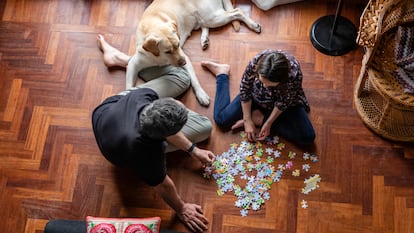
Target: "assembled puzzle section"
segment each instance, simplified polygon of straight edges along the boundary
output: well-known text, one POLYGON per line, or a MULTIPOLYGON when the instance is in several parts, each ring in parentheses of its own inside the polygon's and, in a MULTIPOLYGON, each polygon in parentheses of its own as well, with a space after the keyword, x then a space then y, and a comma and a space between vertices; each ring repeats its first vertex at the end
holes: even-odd
MULTIPOLYGON (((261 142, 250 142, 246 141, 244 131, 240 135, 243 140, 239 143, 234 143, 230 145, 230 149, 220 155, 217 155, 215 160, 210 167, 206 167, 203 176, 208 179, 213 178, 218 186, 217 194, 221 196, 229 192, 233 192, 236 197, 235 206, 241 209, 240 214, 244 217, 248 215, 249 210, 258 211, 265 202, 270 199, 270 195, 269 191, 273 183, 279 182, 283 176, 287 176, 298 177, 302 176, 307 177, 304 181, 304 186, 302 190, 302 194, 306 195, 318 188, 321 178, 318 174, 312 174, 311 171, 313 164, 318 162, 318 157, 314 154, 305 152, 302 156, 298 156, 295 152, 291 151, 286 152, 284 143, 280 142, 278 137, 269 137, 261 142)), ((301 207, 306 209, 308 206, 307 201, 302 200, 301 207)))

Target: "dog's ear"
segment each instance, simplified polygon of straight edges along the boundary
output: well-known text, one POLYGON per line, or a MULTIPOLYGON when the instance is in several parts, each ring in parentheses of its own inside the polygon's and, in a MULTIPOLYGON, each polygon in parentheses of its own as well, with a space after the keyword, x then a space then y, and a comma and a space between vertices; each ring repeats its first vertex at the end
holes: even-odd
POLYGON ((175 36, 177 36, 179 40, 181 39, 179 34, 178 31, 178 27, 176 21, 171 21, 173 22, 170 22, 172 30, 173 33, 177 35, 175 36))
POLYGON ((159 56, 160 55, 160 51, 158 47, 158 42, 159 44, 160 39, 156 38, 152 36, 146 38, 142 46, 144 50, 145 50, 151 53, 155 56, 159 56))

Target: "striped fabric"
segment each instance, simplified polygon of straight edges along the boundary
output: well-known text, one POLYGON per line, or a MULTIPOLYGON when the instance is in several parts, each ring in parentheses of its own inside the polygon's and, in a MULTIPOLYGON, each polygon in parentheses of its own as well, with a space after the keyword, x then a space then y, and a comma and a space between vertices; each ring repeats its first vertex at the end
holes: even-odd
POLYGON ((397 68, 393 73, 394 76, 401 85, 402 86, 405 93, 410 94, 414 94, 414 73, 412 72, 407 71, 401 68, 397 68))
POLYGON ((402 86, 404 90, 404 92, 410 94, 414 94, 414 26, 399 26, 397 30, 397 34, 395 52, 395 61, 398 68, 392 73, 397 80, 402 86))

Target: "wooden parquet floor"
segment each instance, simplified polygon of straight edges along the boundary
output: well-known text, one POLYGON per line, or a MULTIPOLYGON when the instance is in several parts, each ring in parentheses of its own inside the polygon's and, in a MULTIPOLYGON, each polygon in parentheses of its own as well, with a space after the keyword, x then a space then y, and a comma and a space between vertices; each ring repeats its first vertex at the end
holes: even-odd
MULTIPOLYGON (((161 216, 162 227, 189 232, 176 218, 173 212, 153 190, 126 171, 119 171, 101 156, 91 130, 91 112, 104 98, 123 90, 125 83, 125 71, 121 69, 107 69, 102 61, 102 55, 96 44, 96 35, 101 32, 112 45, 130 54, 134 52, 134 33, 141 14, 151 0, 132 1, 67 1, 63 0, 39 1, 5 0, 0 2, 0 217, 0 233, 40 233, 49 219, 83 219, 88 215, 110 217, 140 217, 161 216)), ((310 117, 317 133, 316 146, 311 152, 320 157, 314 171, 321 176, 320 188, 306 196, 301 193, 304 180, 287 175, 278 183, 274 183, 270 191, 271 197, 259 211, 251 211, 247 217, 241 217, 232 194, 218 196, 215 182, 202 177, 197 163, 180 151, 168 157, 169 174, 176 183, 179 192, 186 201, 200 203, 210 221, 208 232, 218 233, 243 232, 254 233, 287 232, 291 233, 340 232, 346 233, 365 232, 380 233, 397 232, 406 233, 414 231, 414 144, 388 141, 378 136, 365 127, 353 105, 353 89, 360 70, 363 50, 359 47, 343 56, 334 57, 321 54, 310 44, 309 31, 312 24, 319 17, 336 12, 336 1, 308 0, 278 7, 266 12, 261 11, 246 0, 237 0, 236 4, 262 25, 262 34, 256 34, 242 25, 240 32, 235 32, 230 25, 211 31, 209 49, 202 51, 199 41, 200 32, 196 31, 183 47, 192 59, 201 83, 212 99, 211 106, 207 108, 199 105, 190 90, 181 98, 189 108, 211 117, 214 100, 215 80, 209 73, 201 68, 200 61, 207 59, 231 64, 231 92, 235 96, 242 72, 249 59, 259 51, 266 48, 279 48, 294 54, 300 62, 304 73, 304 89, 311 105, 310 117), (303 198, 308 201, 308 209, 302 209, 300 203, 303 198)), ((238 134, 220 131, 214 126, 211 138, 200 146, 220 154, 229 149, 230 143, 241 141, 238 134)), ((367 1, 345 1, 342 14, 358 26, 361 13, 367 1)), ((305 151, 286 142, 286 150, 295 151, 299 154, 305 151)))

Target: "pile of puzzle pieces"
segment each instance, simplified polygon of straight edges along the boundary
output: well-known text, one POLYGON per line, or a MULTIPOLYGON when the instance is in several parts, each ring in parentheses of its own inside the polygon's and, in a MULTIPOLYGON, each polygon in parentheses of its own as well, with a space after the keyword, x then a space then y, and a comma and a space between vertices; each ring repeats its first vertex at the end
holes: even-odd
MULTIPOLYGON (((215 160, 211 166, 205 168, 203 176, 208 179, 214 178, 218 186, 217 194, 221 196, 229 192, 233 192, 236 197, 235 206, 241 208, 240 213, 243 217, 248 215, 249 210, 258 211, 266 200, 270 200, 270 195, 269 191, 273 183, 279 182, 284 174, 289 173, 293 176, 298 177, 302 174, 308 175, 304 182, 305 187, 301 190, 303 194, 307 194, 318 188, 321 178, 318 173, 310 176, 311 164, 319 162, 316 155, 304 152, 302 158, 306 163, 302 164, 301 169, 294 168, 294 162, 297 156, 295 152, 289 151, 286 156, 288 160, 275 166, 277 160, 282 158, 285 144, 280 142, 277 136, 267 138, 262 142, 249 142, 244 139, 245 135, 241 133, 242 140, 239 144, 233 143, 228 151, 216 156, 215 160)), ((307 208, 308 206, 306 201, 302 199, 301 204, 302 208, 307 208)))

